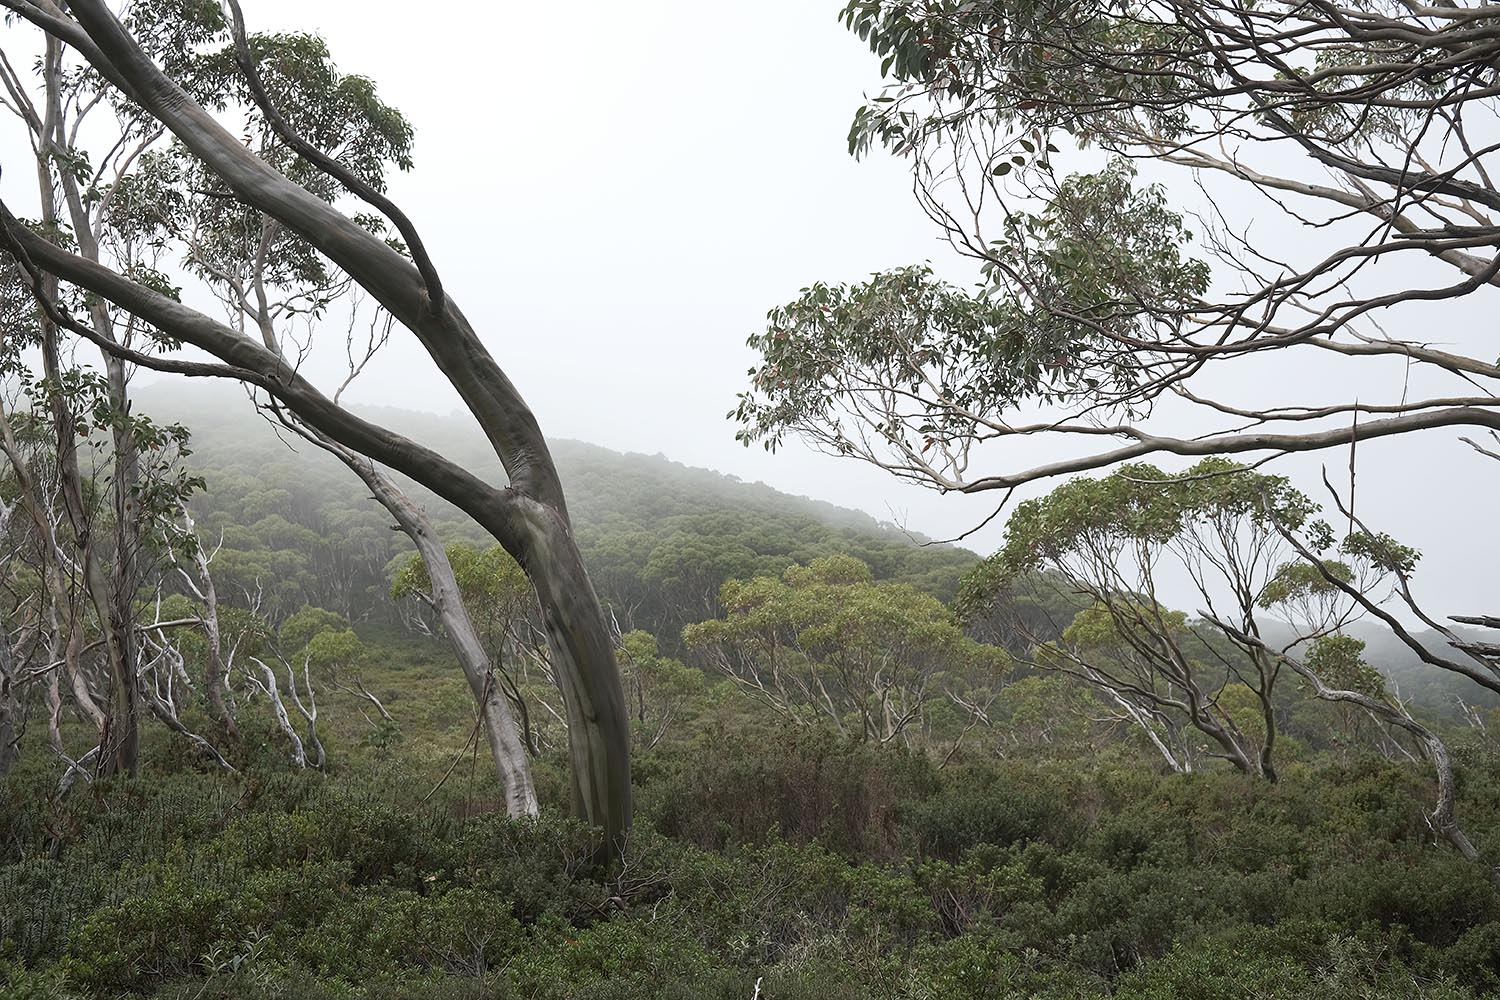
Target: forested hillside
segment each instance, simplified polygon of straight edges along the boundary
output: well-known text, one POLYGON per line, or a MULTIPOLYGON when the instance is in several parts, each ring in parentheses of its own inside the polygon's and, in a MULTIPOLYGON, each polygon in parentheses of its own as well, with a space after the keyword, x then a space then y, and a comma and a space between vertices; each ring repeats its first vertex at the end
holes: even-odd
MULTIPOLYGON (((831 554, 849 554, 868 564, 875 579, 909 584, 948 603, 979 557, 962 548, 936 544, 872 516, 654 456, 626 455, 581 442, 561 440, 554 447, 569 489, 577 533, 596 586, 622 631, 644 630, 675 652, 683 626, 718 615, 720 587, 728 580, 780 575, 786 568, 831 554)), ((138 392, 138 406, 163 422, 181 421, 192 429, 190 468, 206 482, 193 508, 205 540, 219 549, 215 573, 233 588, 264 591, 271 617, 287 616, 305 605, 330 609, 356 622, 383 626, 400 624, 390 597, 391 574, 413 548, 375 501, 351 488, 351 473, 331 456, 290 433, 269 416, 259 415, 239 390, 168 383, 138 392)), ((1379 622, 1364 622, 1350 629, 1366 643, 1365 657, 1404 695, 1437 715, 1461 718, 1461 700, 1485 707, 1500 706, 1499 696, 1432 669, 1379 622)), ((504 471, 470 421, 390 408, 369 414, 454 456, 478 474, 503 483, 504 471)), ((1055 587, 1023 587, 1016 596, 1022 602, 1041 599, 1056 606, 1037 610, 1032 631, 1049 640, 1058 636, 1077 610, 1055 587)), ((483 535, 449 503, 414 485, 448 542, 484 546, 483 535)), ((1028 639, 1009 627, 993 638, 1010 649, 1024 649, 1028 639)), ((1418 626, 1420 640, 1441 655, 1447 641, 1436 633, 1418 626)))
MULTIPOLYGON (((719 588, 730 579, 779 574, 790 566, 835 553, 850 554, 869 564, 876 579, 907 583, 946 602, 955 595, 961 575, 978 560, 967 549, 926 544, 898 527, 857 512, 675 463, 661 456, 626 455, 566 439, 552 445, 568 494, 577 537, 596 587, 623 631, 642 628, 674 646, 682 626, 717 614, 719 588)), ((413 549, 386 513, 337 459, 256 412, 242 392, 233 387, 165 385, 138 392, 138 407, 164 423, 181 422, 193 431, 188 467, 206 483, 192 507, 203 539, 216 549, 215 578, 238 591, 264 590, 268 616, 281 618, 306 605, 326 608, 358 621, 391 621, 390 565, 413 549)), ((387 408, 363 412, 443 452, 477 475, 503 484, 504 470, 471 420, 387 408)), ((473 521, 430 492, 413 486, 412 497, 424 505, 448 542, 487 545, 473 521)))

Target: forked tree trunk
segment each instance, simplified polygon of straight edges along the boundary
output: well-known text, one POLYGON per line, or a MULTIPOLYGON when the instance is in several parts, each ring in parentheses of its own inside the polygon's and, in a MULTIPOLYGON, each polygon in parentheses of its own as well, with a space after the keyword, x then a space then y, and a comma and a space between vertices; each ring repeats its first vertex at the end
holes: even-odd
POLYGON ((262 688, 270 702, 278 727, 291 743, 293 763, 300 768, 305 768, 307 763, 303 741, 292 724, 284 703, 279 693, 277 676, 272 668, 256 657, 249 657, 250 661, 260 667, 264 677, 264 682, 256 681, 262 688))
POLYGON ((205 693, 210 713, 229 739, 237 742, 240 738, 238 727, 227 703, 227 676, 222 647, 222 635, 219 621, 217 592, 205 557, 199 552, 196 557, 204 598, 203 629, 207 646, 205 693))
POLYGON ((305 704, 299 694, 294 668, 283 660, 288 670, 288 689, 294 704, 308 725, 305 745, 313 751, 311 761, 318 771, 325 771, 327 762, 326 752, 317 731, 318 710, 316 700, 316 694, 311 681, 308 663, 304 661, 303 678, 308 697, 305 704))
POLYGON ((1186 682, 1182 684, 1187 697, 1189 724, 1218 744, 1223 750, 1222 756, 1242 773, 1254 777, 1262 776, 1259 758, 1247 748, 1247 742, 1231 719, 1217 710, 1213 702, 1197 685, 1190 675, 1185 673, 1186 682), (1216 713, 1222 720, 1215 718, 1216 713))
POLYGON ((191 516, 184 505, 182 512, 185 530, 194 543, 193 562, 197 580, 179 565, 178 570, 185 583, 204 604, 200 624, 206 643, 205 682, 205 697, 211 717, 229 739, 238 743, 241 735, 227 701, 227 669, 223 653, 218 597, 208 558, 204 553, 191 516))

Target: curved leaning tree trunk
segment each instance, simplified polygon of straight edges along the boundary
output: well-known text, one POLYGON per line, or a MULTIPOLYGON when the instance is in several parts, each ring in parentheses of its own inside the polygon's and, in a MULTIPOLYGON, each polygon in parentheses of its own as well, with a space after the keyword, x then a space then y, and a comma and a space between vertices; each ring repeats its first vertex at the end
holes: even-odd
MULTIPOLYGON (((606 831, 611 849, 617 849, 629 827, 631 810, 628 719, 609 629, 574 540, 559 477, 534 415, 453 302, 445 296, 419 242, 399 211, 324 163, 309 159, 393 217, 418 264, 258 158, 150 61, 108 8, 97 0, 72 0, 69 16, 26 0, 0 0, 0 7, 8 8, 81 53, 100 74, 168 129, 246 204, 280 221, 329 258, 414 334, 476 418, 509 475, 509 488, 497 489, 433 452, 353 415, 324 396, 273 353, 223 324, 95 263, 59 248, 18 223, 7 210, 0 220, 8 247, 31 272, 33 289, 41 297, 43 272, 84 288, 171 335, 220 358, 221 366, 146 356, 110 343, 98 345, 136 364, 180 374, 234 378, 261 387, 318 432, 410 477, 473 516, 527 572, 542 608, 568 716, 574 811, 606 831)), ((99 344, 95 332, 44 301, 41 306, 73 333, 99 344)), ((273 125, 278 116, 263 104, 273 125)))
MULTIPOLYGON (((1375 697, 1362 692, 1329 686, 1306 662, 1269 646, 1261 636, 1209 617, 1210 621, 1226 635, 1267 657, 1285 664, 1309 684, 1317 698, 1333 703, 1356 706, 1377 721, 1409 733, 1417 743, 1423 756, 1434 769, 1436 789, 1435 800, 1425 818, 1433 832, 1448 842, 1466 861, 1479 862, 1484 860, 1456 818, 1457 783, 1451 753, 1441 736, 1418 721, 1398 700, 1375 697)), ((1500 880, 1500 872, 1487 863, 1487 874, 1493 880, 1500 880)), ((1313 554, 1302 548, 1308 558, 1313 554)))
POLYGON ((316 444, 340 458, 367 486, 376 500, 393 516, 401 530, 412 540, 425 567, 431 584, 430 605, 438 614, 473 695, 479 715, 479 724, 488 742, 509 815, 513 818, 533 817, 539 810, 527 751, 514 716, 492 671, 492 666, 462 598, 451 562, 441 541, 425 513, 402 492, 393 480, 368 459, 314 432, 304 432, 316 444))
MULTIPOLYGON (((1456 818, 1455 807, 1457 785, 1452 758, 1447 745, 1439 735, 1416 720, 1404 707, 1354 691, 1331 688, 1302 663, 1288 660, 1298 674, 1309 682, 1318 698, 1331 702, 1356 705, 1372 717, 1389 725, 1406 731, 1414 737, 1427 761, 1434 769, 1436 787, 1435 802, 1425 817, 1431 829, 1449 843, 1466 861, 1475 862, 1484 860, 1456 818)), ((1500 877, 1492 868, 1491 878, 1500 877)))

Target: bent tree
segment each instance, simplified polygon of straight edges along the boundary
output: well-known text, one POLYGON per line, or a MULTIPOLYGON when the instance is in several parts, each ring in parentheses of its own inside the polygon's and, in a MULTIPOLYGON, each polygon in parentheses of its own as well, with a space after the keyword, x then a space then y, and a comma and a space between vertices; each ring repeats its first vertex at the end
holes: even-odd
MULTIPOLYGON (((389 339, 392 319, 381 308, 363 309, 364 299, 345 273, 331 267, 314 248, 275 219, 232 198, 217 178, 178 143, 142 154, 135 169, 111 187, 109 220, 115 230, 139 241, 180 250, 183 266, 218 298, 229 320, 292 365, 326 332, 330 312, 343 305, 352 313, 344 344, 349 373, 334 395, 335 401, 389 339), (368 318, 369 334, 360 346, 353 329, 368 318)), ((304 35, 245 38, 239 60, 211 51, 195 63, 195 75, 206 92, 236 96, 238 104, 249 105, 244 132, 259 158, 280 166, 309 191, 329 201, 339 194, 339 180, 298 155, 254 105, 253 93, 282 95, 282 129, 379 191, 390 165, 410 167, 412 130, 403 116, 381 100, 368 79, 338 73, 324 42, 304 35)), ((333 454, 357 475, 413 543, 428 567, 426 599, 442 620, 445 633, 468 683, 511 816, 535 815, 537 804, 525 747, 474 629, 443 547, 425 512, 405 495, 391 474, 272 404, 274 415, 308 442, 333 454)), ((385 228, 374 216, 359 220, 377 233, 385 228)), ((208 686, 211 700, 215 690, 212 674, 208 686)))
POLYGON ((560 479, 534 415, 446 290, 411 221, 372 184, 295 133, 254 71, 254 47, 245 33, 237 4, 230 3, 232 30, 210 5, 191 4, 180 12, 207 25, 190 43, 204 48, 229 44, 254 106, 292 154, 281 164, 260 157, 204 106, 224 107, 224 95, 199 94, 201 79, 182 69, 180 54, 160 53, 157 60, 104 3, 81 0, 63 7, 31 0, 3 0, 2 5, 39 28, 55 43, 75 52, 151 127, 167 133, 237 202, 279 224, 345 275, 414 336, 473 413, 507 472, 509 485, 495 488, 432 450, 357 416, 314 386, 280 351, 176 299, 170 289, 145 280, 118 262, 89 260, 0 205, 4 247, 18 262, 44 315, 60 328, 131 364, 185 376, 230 378, 263 391, 310 429, 351 451, 406 475, 469 513, 523 567, 536 590, 568 719, 574 808, 585 819, 604 828, 614 846, 630 827, 629 727, 609 629, 576 547, 560 479), (200 349, 217 360, 206 362, 121 347, 73 317, 52 282, 112 304, 164 338, 200 349), (351 216, 298 180, 298 175, 330 179, 390 221, 401 241, 385 238, 367 215, 351 216))
POLYGON ((1347 711, 1357 711, 1385 729, 1392 744, 1403 734, 1436 772, 1436 801, 1426 815, 1431 828, 1470 861, 1480 857, 1454 816, 1456 783, 1450 752, 1440 736, 1417 720, 1361 657, 1364 643, 1342 633, 1412 572, 1419 554, 1394 540, 1354 526, 1337 545, 1333 527, 1316 517, 1318 506, 1287 482, 1214 457, 1173 476, 1141 463, 1126 464, 1107 477, 1076 479, 1019 505, 1008 523, 1003 548, 966 576, 956 606, 961 618, 984 617, 1010 601, 1012 586, 1050 587, 1091 601, 1055 639, 1031 635, 1030 663, 1077 679, 1099 693, 1145 736, 1173 771, 1192 771, 1203 757, 1220 757, 1245 774, 1276 781, 1275 753, 1284 699, 1283 669, 1297 675, 1314 696, 1347 711), (1198 607, 1193 617, 1162 605, 1159 588, 1174 577, 1189 581, 1198 607))
POLYGON ((977 267, 977 287, 955 287, 922 266, 896 269, 853 284, 816 283, 770 314, 767 328, 749 341, 762 357, 734 413, 742 440, 775 447, 790 434, 937 490, 1008 495, 1022 484, 1159 456, 1239 455, 1255 461, 1443 428, 1493 457, 1500 410, 1494 346, 1470 309, 1493 305, 1500 276, 1495 111, 1500 108, 1500 9, 1491 4, 1324 0, 1302 3, 1237 0, 849 0, 842 20, 879 57, 884 86, 855 116, 848 141, 856 156, 880 148, 910 163, 918 202, 950 245, 977 267), (1322 387, 1361 385, 1359 398, 1285 393, 1311 365, 1322 387), (1041 443, 1054 456, 1040 465, 1015 453, 1041 443))
MULTIPOLYGON (((1191 771, 1200 757, 1221 757, 1243 773, 1274 780, 1280 658, 1243 637, 1259 637, 1266 598, 1285 586, 1286 566, 1295 554, 1280 532, 1307 530, 1317 506, 1281 477, 1259 475, 1221 459, 1208 459, 1175 476, 1141 463, 1126 464, 1108 477, 1075 479, 1038 498, 1020 504, 1008 522, 1003 548, 965 577, 956 606, 961 617, 974 620, 1001 609, 1011 587, 1051 589, 1088 602, 1063 629, 1040 633, 1020 615, 1007 624, 1032 644, 1031 660, 1037 665, 1072 676, 1100 692, 1149 738, 1172 770, 1191 771), (1187 582, 1201 607, 1197 620, 1166 606, 1159 589, 1173 578, 1187 582)), ((1331 608, 1307 617, 1288 649, 1345 623, 1351 611, 1331 608)), ((1379 578, 1368 574, 1353 582, 1363 594, 1375 588, 1379 578)))

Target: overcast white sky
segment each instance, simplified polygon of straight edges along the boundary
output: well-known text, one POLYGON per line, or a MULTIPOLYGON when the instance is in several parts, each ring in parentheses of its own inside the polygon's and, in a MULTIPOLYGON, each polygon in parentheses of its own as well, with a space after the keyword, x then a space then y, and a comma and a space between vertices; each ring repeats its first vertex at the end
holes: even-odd
MULTIPOLYGON (((391 184, 396 199, 417 223, 453 295, 535 408, 546 432, 620 449, 655 453, 863 510, 940 538, 969 529, 991 509, 994 497, 937 496, 853 462, 817 456, 796 445, 775 456, 738 446, 726 417, 754 359, 743 343, 771 309, 814 280, 856 280, 876 270, 929 259, 964 283, 973 272, 952 258, 911 198, 906 168, 882 157, 857 163, 845 153, 845 135, 853 110, 877 83, 877 62, 835 19, 841 0, 780 0, 727 4, 666 0, 444 4, 428 15, 395 0, 243 0, 251 31, 313 30, 326 37, 343 70, 370 75, 417 127, 416 169, 391 184)), ((1410 442, 1361 446, 1361 514, 1425 550, 1421 593, 1443 613, 1496 611, 1493 470, 1447 432, 1410 442)), ((449 412, 458 400, 413 341, 393 343, 349 395, 357 401, 449 412)), ((1400 370, 1384 368, 1373 385, 1352 385, 1329 373, 1264 369, 1241 373, 1273 395, 1299 396, 1310 385, 1334 399, 1399 390, 1400 370)), ((1494 334, 1494 297, 1439 316, 1424 312, 1411 322, 1472 324, 1494 334)), ((1345 454, 1322 454, 1274 465, 1312 492, 1320 463, 1343 469, 1345 454)), ((986 553, 1001 537, 998 524, 969 542, 986 553)), ((6 196, 20 199, 26 178, 5 172, 6 196)), ((13 128, 0 141, 7 162, 18 152, 13 128)))

